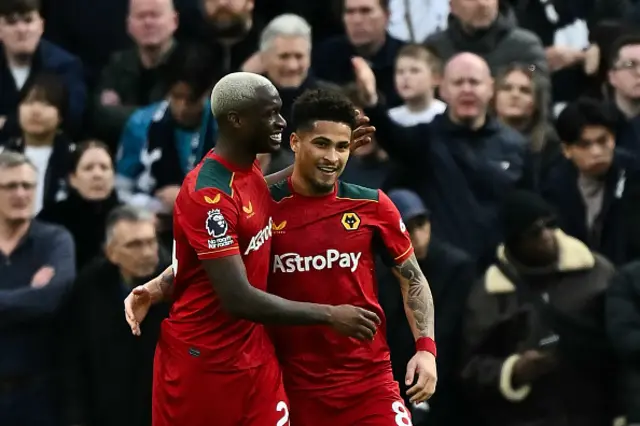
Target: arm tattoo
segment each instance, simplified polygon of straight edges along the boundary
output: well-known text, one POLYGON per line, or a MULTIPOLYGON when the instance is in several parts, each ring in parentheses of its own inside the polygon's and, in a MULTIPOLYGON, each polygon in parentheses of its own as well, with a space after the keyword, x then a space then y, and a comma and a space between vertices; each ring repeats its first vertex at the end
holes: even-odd
POLYGON ((427 280, 421 270, 416 258, 413 254, 411 257, 401 264, 396 266, 399 273, 408 283, 408 289, 405 303, 411 311, 413 315, 418 336, 415 338, 424 337, 434 338, 434 306, 432 294, 427 280))
POLYGON ((168 267, 161 275, 158 284, 162 293, 162 295, 166 298, 171 296, 173 292, 174 273, 172 268, 168 267))

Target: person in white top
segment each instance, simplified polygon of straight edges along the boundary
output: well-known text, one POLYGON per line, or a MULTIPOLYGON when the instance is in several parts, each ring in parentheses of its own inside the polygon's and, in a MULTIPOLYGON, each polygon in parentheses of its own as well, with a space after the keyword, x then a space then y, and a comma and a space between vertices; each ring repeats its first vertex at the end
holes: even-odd
POLYGON ((422 123, 430 123, 435 116, 444 112, 447 105, 434 97, 434 90, 439 78, 441 65, 439 60, 428 49, 420 45, 406 45, 400 51, 396 59, 395 72, 395 82, 396 90, 404 102, 404 104, 389 110, 389 117, 399 124, 407 127, 422 123))
MULTIPOLYGON (((62 190, 58 182, 58 176, 63 176, 66 170, 49 171, 52 163, 51 159, 54 152, 54 143, 59 133, 63 119, 62 114, 65 103, 65 93, 63 84, 57 76, 46 74, 39 74, 34 77, 33 82, 24 93, 18 107, 18 119, 22 137, 16 144, 16 149, 22 150, 38 171, 38 178, 34 203, 34 214, 38 213, 42 208, 47 196, 51 191, 62 190)), ((59 163, 58 168, 63 165, 59 163)))

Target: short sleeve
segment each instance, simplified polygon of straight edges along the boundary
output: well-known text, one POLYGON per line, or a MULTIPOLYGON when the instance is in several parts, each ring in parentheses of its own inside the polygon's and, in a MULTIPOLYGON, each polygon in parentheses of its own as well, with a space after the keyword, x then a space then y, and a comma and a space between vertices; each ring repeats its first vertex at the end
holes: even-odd
POLYGON ((379 191, 377 229, 383 243, 387 250, 388 254, 392 257, 395 264, 401 264, 411 256, 414 252, 409 233, 407 232, 406 227, 402 220, 399 212, 393 203, 383 191, 379 191))
POLYGON ((212 188, 208 188, 189 194, 188 208, 180 213, 179 225, 196 253, 199 259, 204 260, 240 254, 237 231, 236 229, 239 216, 237 207, 234 199, 222 191, 212 188))

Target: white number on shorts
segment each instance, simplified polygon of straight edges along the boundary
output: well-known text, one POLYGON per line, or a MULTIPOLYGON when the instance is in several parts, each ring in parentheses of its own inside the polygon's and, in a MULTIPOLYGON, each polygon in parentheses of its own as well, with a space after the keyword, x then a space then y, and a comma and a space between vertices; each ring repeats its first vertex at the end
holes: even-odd
POLYGON ((396 425, 401 426, 413 426, 408 412, 403 402, 401 401, 397 401, 392 404, 392 411, 396 414, 395 419, 396 425))
POLYGON ((284 426, 288 425, 290 426, 289 419, 289 411, 287 405, 284 401, 279 401, 276 407, 276 411, 279 412, 283 412, 283 414, 282 418, 278 421, 276 426, 284 426))
POLYGON ((172 255, 172 269, 174 277, 177 275, 178 263, 176 253, 176 242, 177 241, 173 240, 172 255))

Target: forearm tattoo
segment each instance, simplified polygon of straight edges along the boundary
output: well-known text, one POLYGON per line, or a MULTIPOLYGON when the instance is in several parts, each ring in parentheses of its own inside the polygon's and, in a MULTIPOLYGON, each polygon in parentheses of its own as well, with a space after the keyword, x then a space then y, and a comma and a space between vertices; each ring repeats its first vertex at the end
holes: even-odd
POLYGON ((408 290, 405 302, 413 314, 416 328, 418 333, 418 337, 427 337, 434 338, 434 306, 432 294, 427 280, 421 270, 416 258, 413 254, 409 259, 396 267, 401 276, 408 281, 408 290))
POLYGON ((159 283, 162 293, 165 297, 171 295, 173 289, 174 275, 173 270, 170 266, 161 274, 159 283))

